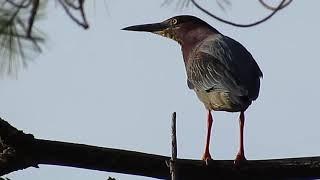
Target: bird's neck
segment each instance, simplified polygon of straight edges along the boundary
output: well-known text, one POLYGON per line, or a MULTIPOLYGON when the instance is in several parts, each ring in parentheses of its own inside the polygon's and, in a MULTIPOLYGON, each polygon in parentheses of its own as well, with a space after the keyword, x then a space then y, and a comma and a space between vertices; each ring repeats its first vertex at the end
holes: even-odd
POLYGON ((219 34, 220 33, 216 30, 200 27, 198 28, 197 28, 190 30, 184 34, 185 35, 181 37, 181 42, 180 42, 184 60, 185 63, 187 63, 189 59, 190 54, 192 53, 194 48, 197 47, 197 43, 198 44, 211 35, 215 34, 219 34))

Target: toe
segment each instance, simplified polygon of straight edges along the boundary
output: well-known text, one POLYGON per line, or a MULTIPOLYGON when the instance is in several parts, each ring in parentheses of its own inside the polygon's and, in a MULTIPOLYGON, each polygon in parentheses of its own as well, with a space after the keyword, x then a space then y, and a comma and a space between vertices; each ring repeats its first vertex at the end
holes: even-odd
POLYGON ((212 159, 210 154, 204 154, 202 158, 203 162, 204 160, 207 166, 209 163, 209 161, 213 160, 212 159))

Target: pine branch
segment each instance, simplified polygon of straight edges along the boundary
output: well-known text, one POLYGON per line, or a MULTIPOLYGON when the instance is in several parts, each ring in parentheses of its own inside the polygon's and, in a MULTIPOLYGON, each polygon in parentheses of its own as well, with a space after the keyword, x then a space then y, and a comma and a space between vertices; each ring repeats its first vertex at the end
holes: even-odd
POLYGON ((26 60, 31 59, 30 55, 35 55, 41 52, 41 44, 44 40, 44 38, 40 32, 39 33, 35 27, 36 21, 40 18, 43 12, 45 5, 44 1, 36 0, 21 0, 17 1, 11 0, 6 0, 1 3, 0 12, 0 45, 1 43, 0 52, 1 59, 0 62, 0 74, 17 75, 19 68, 27 66, 26 60))
MULTIPOLYGON (((170 160, 170 157, 131 151, 107 148, 63 142, 37 139, 30 135, 18 130, 5 121, 0 118, 0 135, 1 139, 0 148, 0 175, 4 175, 14 171, 30 167, 37 167, 41 164, 75 167, 96 170, 121 173, 151 177, 162 179, 170 179, 170 169, 167 165, 170 160)), ((181 179, 191 180, 198 179, 204 180, 211 179, 281 179, 306 178, 320 178, 320 157, 306 157, 304 158, 294 158, 266 160, 251 160, 244 163, 239 167, 235 167, 232 160, 221 160, 211 161, 207 166, 204 161, 197 160, 177 159, 175 163, 178 175, 181 179)))

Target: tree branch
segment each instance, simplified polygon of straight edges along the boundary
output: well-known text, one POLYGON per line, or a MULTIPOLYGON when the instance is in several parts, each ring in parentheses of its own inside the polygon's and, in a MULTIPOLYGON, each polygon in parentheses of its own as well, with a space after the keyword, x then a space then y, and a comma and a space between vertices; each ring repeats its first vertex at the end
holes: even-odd
POLYGON ((5 0, 5 2, 6 2, 17 8, 28 8, 31 3, 31 0, 27 1, 27 2, 25 5, 24 2, 20 4, 16 3, 15 1, 9 0, 5 0))
MULTIPOLYGON (((260 4, 262 4, 262 6, 263 6, 267 9, 272 10, 270 11, 274 11, 278 8, 276 7, 271 6, 264 2, 264 0, 259 0, 260 4)), ((289 5, 293 0, 289 0, 281 6, 280 9, 282 9, 289 5)))
POLYGON ((78 0, 79 5, 78 6, 78 7, 70 2, 69 2, 66 0, 59 0, 59 2, 69 17, 77 24, 81 26, 85 29, 89 28, 89 25, 87 21, 83 5, 84 5, 85 0, 78 0), (81 20, 80 20, 77 18, 71 13, 70 8, 75 10, 79 10, 81 15, 81 20))
MULTIPOLYGON (((131 151, 91 146, 87 145, 37 139, 30 135, 18 130, 5 121, 0 118, 0 175, 2 175, 18 170, 30 167, 36 167, 40 164, 66 166, 96 170, 121 173, 145 176, 163 179, 170 179, 170 172, 169 168, 166 164, 170 161, 170 157, 131 151)), ((275 160, 251 160, 244 163, 239 167, 235 167, 232 160, 219 160, 211 161, 208 166, 202 160, 197 160, 177 159, 175 164, 178 169, 177 174, 181 179, 191 180, 198 179, 204 180, 215 179, 275 179, 310 178, 320 178, 320 157, 306 157, 304 158, 274 159, 275 160)))
POLYGON ((255 26, 264 22, 268 20, 273 16, 280 10, 286 6, 287 5, 284 5, 287 0, 282 0, 278 6, 274 9, 272 13, 271 13, 267 16, 263 18, 262 19, 252 23, 246 24, 241 24, 232 22, 219 17, 210 12, 206 9, 196 2, 196 0, 190 0, 194 6, 206 14, 219 21, 223 22, 223 23, 238 27, 250 27, 255 26))
POLYGON ((33 36, 32 35, 31 32, 32 34, 32 30, 35 18, 38 10, 39 4, 40 3, 39 0, 33 0, 31 12, 30 12, 31 14, 29 18, 28 24, 27 35, 29 37, 33 36))

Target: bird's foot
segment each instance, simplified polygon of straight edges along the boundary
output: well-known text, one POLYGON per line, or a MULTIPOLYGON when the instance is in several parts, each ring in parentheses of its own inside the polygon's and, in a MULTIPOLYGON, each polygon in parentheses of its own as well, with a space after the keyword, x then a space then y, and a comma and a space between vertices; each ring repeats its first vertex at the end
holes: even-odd
POLYGON ((206 154, 205 152, 202 158, 203 162, 204 160, 207 166, 212 159, 210 153, 206 152, 206 154))
POLYGON ((247 160, 244 155, 243 153, 238 153, 234 161, 234 165, 238 167, 242 164, 247 161, 247 160))

